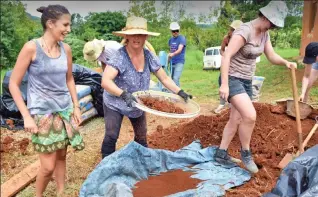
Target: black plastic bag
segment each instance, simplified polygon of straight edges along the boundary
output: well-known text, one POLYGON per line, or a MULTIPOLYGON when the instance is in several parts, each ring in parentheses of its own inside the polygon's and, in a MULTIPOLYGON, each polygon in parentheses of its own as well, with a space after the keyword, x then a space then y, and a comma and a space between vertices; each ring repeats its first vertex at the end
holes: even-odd
POLYGON ((318 197, 318 144, 305 152, 294 160, 289 163, 283 170, 278 180, 274 189, 270 192, 262 196, 265 197, 318 197))
POLYGON ((77 64, 73 64, 73 69, 72 71, 76 86, 77 85, 86 85, 90 86, 91 90, 92 90, 93 104, 97 111, 100 116, 104 116, 103 107, 103 88, 101 87, 101 83, 102 75, 99 73, 85 67, 77 64))

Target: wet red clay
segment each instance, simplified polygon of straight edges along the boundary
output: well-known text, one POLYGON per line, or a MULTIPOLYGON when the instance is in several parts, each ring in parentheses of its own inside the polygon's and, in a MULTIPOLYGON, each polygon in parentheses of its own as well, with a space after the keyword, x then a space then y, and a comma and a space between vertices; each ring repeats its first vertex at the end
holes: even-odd
MULTIPOLYGON (((294 118, 290 117, 285 114, 277 113, 279 110, 273 110, 273 105, 258 103, 254 103, 257 113, 257 119, 251 142, 251 147, 254 158, 260 170, 249 182, 228 192, 225 196, 261 196, 262 193, 268 192, 275 186, 277 178, 280 174, 280 169, 276 167, 286 153, 292 153, 297 151, 297 141, 296 122, 294 118), (271 111, 275 111, 273 114, 271 111)), ((208 116, 202 115, 191 121, 181 125, 176 125, 168 128, 158 129, 149 138, 149 147, 154 148, 165 149, 174 151, 183 147, 189 144, 195 139, 199 139, 204 147, 215 145, 219 145, 221 141, 223 129, 229 118, 229 109, 218 115, 208 116)), ((240 142, 237 134, 229 146, 229 153, 236 158, 240 158, 240 142)), ((311 119, 306 119, 302 121, 303 140, 307 135, 314 125, 315 121, 311 119)), ((318 143, 318 131, 309 142, 306 149, 318 143)))

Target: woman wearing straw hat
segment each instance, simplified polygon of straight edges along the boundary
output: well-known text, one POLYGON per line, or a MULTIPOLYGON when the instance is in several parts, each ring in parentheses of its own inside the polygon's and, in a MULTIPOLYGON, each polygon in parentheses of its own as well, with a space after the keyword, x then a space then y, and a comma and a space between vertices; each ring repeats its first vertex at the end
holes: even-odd
POLYGON ((259 17, 249 22, 242 24, 239 28, 235 30, 227 48, 222 58, 221 77, 221 86, 219 90, 221 97, 231 103, 231 111, 230 118, 224 129, 221 143, 214 156, 216 161, 224 165, 233 165, 232 158, 228 155, 227 150, 229 145, 238 130, 241 146, 241 157, 245 166, 250 172, 255 173, 259 171, 253 159, 250 147, 251 136, 253 131, 256 119, 256 112, 251 100, 252 98, 252 80, 256 65, 256 58, 264 52, 269 61, 273 64, 285 66, 288 68, 297 67, 297 65, 282 58, 274 51, 270 40, 268 30, 274 28, 284 26, 284 22, 287 12, 287 7, 284 1, 272 1, 267 5, 259 10, 259 17))
POLYGON ((105 137, 103 141, 101 150, 103 158, 109 155, 115 151, 116 143, 118 138, 123 116, 127 116, 130 120, 134 129, 135 136, 134 140, 147 148, 147 130, 145 113, 133 106, 136 100, 132 94, 132 93, 137 91, 148 90, 150 82, 150 72, 154 73, 162 83, 166 87, 171 91, 178 94, 180 96, 186 101, 193 96, 187 94, 176 85, 171 78, 167 76, 161 66, 158 58, 153 53, 143 47, 148 36, 157 36, 160 34, 147 31, 147 22, 144 18, 138 17, 127 17, 126 27, 121 31, 114 32, 113 34, 125 38, 127 44, 118 50, 113 57, 108 63, 103 74, 102 81, 102 86, 105 90, 103 95, 104 103, 105 133, 105 137))
MULTIPOLYGON (((242 23, 242 21, 238 20, 234 20, 230 25, 229 31, 228 32, 226 36, 224 36, 221 46, 221 52, 220 50, 221 55, 223 55, 226 47, 228 46, 230 40, 235 29, 239 28, 242 23)), ((218 107, 213 111, 217 114, 219 114, 223 109, 224 111, 225 107, 226 101, 220 97, 220 103, 218 107)), ((218 79, 219 87, 221 86, 221 72, 218 79)))

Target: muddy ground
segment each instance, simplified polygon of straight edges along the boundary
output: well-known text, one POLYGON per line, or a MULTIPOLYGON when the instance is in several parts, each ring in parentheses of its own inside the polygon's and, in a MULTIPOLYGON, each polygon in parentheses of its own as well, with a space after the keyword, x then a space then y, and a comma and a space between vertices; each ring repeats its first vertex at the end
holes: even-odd
MULTIPOLYGON (((255 103, 255 107, 257 112, 257 119, 251 142, 251 148, 253 152, 256 163, 260 170, 250 181, 243 185, 227 192, 226 196, 230 197, 239 196, 261 196, 262 193, 269 192, 275 186, 277 178, 280 174, 280 169, 276 167, 286 153, 292 153, 297 151, 297 136, 295 120, 284 114, 271 113, 275 110, 268 104, 255 103)), ((149 144, 151 148, 167 149, 173 151, 181 148, 189 144, 195 139, 199 139, 204 147, 216 145, 220 145, 223 129, 229 118, 229 111, 225 111, 218 115, 206 116, 202 115, 187 123, 168 128, 162 128, 158 126, 157 132, 153 134, 149 137, 149 144)), ((238 136, 236 134, 229 148, 229 153, 236 158, 240 158, 240 144, 238 136)), ((303 137, 304 139, 314 125, 315 121, 311 119, 306 119, 302 121, 303 137)), ((318 143, 318 133, 316 133, 309 142, 308 148, 318 143)))
MULTIPOLYGON (((291 153, 297 150, 297 137, 295 121, 294 119, 283 114, 272 113, 273 109, 269 104, 260 104, 255 104, 257 112, 257 121, 252 138, 251 146, 256 162, 260 168, 260 172, 244 185, 233 189, 227 192, 226 196, 260 196, 264 193, 269 191, 273 188, 281 171, 276 166, 286 153, 291 153)), ((210 104, 201 104, 201 115, 194 119, 174 119, 155 116, 148 114, 147 119, 149 134, 149 146, 153 148, 161 148, 171 150, 176 150, 189 144, 196 139, 200 139, 204 147, 214 145, 219 145, 222 135, 223 129, 229 117, 229 111, 225 111, 218 115, 212 115, 211 111, 216 107, 210 104)), ((93 169, 100 160, 100 145, 104 135, 103 119, 99 118, 90 122, 81 129, 87 148, 82 152, 69 154, 67 159, 68 165, 68 170, 67 183, 73 187, 72 189, 66 187, 68 196, 77 196, 82 182, 93 169)), ((27 143, 25 138, 30 139, 30 134, 20 131, 14 133, 10 131, 1 129, 1 134, 1 180, 2 183, 31 163, 37 159, 37 155, 33 151, 31 143, 27 143)), ((133 132, 129 120, 125 118, 122 126, 117 148, 120 148, 133 139, 133 132)), ((240 158, 240 145, 238 136, 236 136, 230 146, 229 151, 231 155, 240 158)), ((302 121, 303 135, 304 139, 315 123, 313 119, 307 119, 302 121)), ((318 133, 316 133, 309 142, 308 148, 318 143, 318 133)), ((56 187, 50 183, 46 196, 53 196, 56 187)), ((33 196, 31 195, 25 195, 26 191, 34 194, 34 183, 25 190, 20 196, 33 196)))

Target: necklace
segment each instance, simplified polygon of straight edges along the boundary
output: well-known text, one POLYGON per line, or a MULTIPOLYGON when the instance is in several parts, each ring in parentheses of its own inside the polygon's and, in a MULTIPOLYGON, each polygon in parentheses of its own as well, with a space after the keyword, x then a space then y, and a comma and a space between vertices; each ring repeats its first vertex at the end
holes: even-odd
MULTIPOLYGON (((46 47, 50 57, 52 57, 51 52, 50 54, 50 49, 49 49, 43 36, 41 37, 45 45, 45 47, 46 47)), ((42 48, 44 48, 44 46, 42 43, 42 48)))

